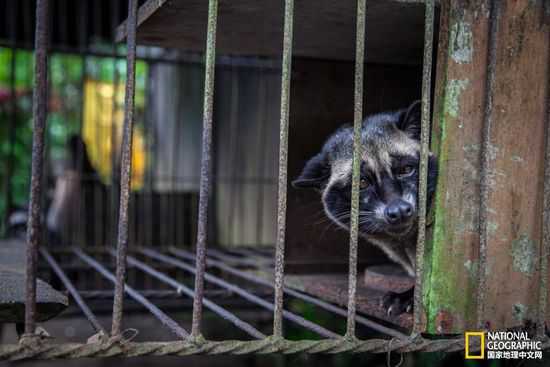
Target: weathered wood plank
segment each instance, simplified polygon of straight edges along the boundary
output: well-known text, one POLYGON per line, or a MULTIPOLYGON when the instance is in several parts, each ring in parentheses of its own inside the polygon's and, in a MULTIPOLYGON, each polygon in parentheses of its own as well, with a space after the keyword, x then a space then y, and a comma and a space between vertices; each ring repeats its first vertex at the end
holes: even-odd
MULTIPOLYGON (((487 275, 488 289, 483 319, 488 327, 499 329, 522 325, 527 321, 536 319, 539 275, 537 271, 541 243, 542 191, 542 177, 544 162, 545 115, 547 98, 549 27, 544 18, 543 1, 503 1, 498 27, 492 126, 490 135, 488 176, 490 181, 487 229, 488 233, 488 264, 483 270, 487 275)), ((479 226, 481 145, 485 103, 489 22, 489 1, 465 2, 446 1, 442 4, 434 114, 433 147, 439 158, 440 173, 434 211, 433 238, 428 247, 424 297, 429 333, 451 333, 476 328, 476 300, 479 250, 479 226)))
MULTIPOLYGON (((19 323, 24 321, 25 299, 25 242, 13 239, 0 241, 0 323, 19 323)), ((37 281, 37 321, 44 321, 55 316, 64 310, 68 305, 68 300, 67 296, 55 290, 47 283, 39 279, 37 281)))
MULTIPOLYGON (((418 64, 422 63, 423 5, 421 0, 373 0, 368 3, 366 30, 366 58, 367 62, 404 64, 418 64)), ((219 17, 217 50, 219 54, 266 56, 279 56, 282 51, 282 38, 283 2, 268 0, 220 0, 219 5, 219 17)), ((294 56, 341 60, 353 60, 355 53, 355 28, 356 0, 319 0, 314 2, 306 1, 297 2, 295 6, 294 56)), ((139 10, 138 43, 200 52, 204 50, 206 30, 207 2, 200 0, 148 0, 139 10)), ((117 41, 124 39, 126 34, 125 23, 118 28, 117 41)))

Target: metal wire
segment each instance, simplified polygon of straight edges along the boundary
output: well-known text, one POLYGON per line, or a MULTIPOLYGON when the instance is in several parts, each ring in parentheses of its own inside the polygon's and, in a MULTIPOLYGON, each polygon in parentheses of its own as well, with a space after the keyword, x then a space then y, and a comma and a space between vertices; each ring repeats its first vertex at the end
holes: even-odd
MULTIPOLYGON (((138 292, 129 286, 123 283, 123 288, 125 293, 148 309, 151 313, 155 317, 173 333, 180 338, 184 338, 189 335, 186 330, 181 327, 180 325, 161 310, 155 305, 144 297, 138 292)), ((114 284, 118 284, 118 279, 101 264, 86 254, 80 248, 73 248, 73 252, 83 261, 92 267, 104 277, 114 284)), ((117 337, 120 336, 120 332, 114 335, 117 337)))
MULTIPOLYGON (((274 288, 274 284, 257 276, 235 268, 223 262, 207 258, 206 263, 207 266, 215 267, 230 274, 241 278, 242 279, 270 288, 274 288)), ((319 299, 297 291, 288 287, 284 287, 284 292, 289 295, 315 305, 321 308, 334 313, 340 316, 347 317, 347 312, 346 310, 319 299)), ((406 338, 408 336, 396 330, 386 327, 359 315, 356 315, 356 322, 380 332, 396 338, 406 338)), ((194 261, 194 256, 190 253, 184 250, 174 248, 170 248, 169 252, 177 256, 194 261)))
POLYGON ((350 227, 349 248, 348 302, 347 322, 346 337, 355 339, 356 296, 357 278, 357 258, 358 236, 359 214, 359 185, 361 173, 360 172, 362 157, 361 131, 363 116, 363 80, 364 74, 365 40, 366 6, 366 0, 358 0, 357 5, 356 28, 356 50, 355 73, 354 108, 353 158, 352 179, 351 211, 350 215, 351 219, 350 227))
MULTIPOLYGON (((151 276, 171 286, 176 289, 178 293, 184 294, 191 298, 195 297, 196 293, 182 283, 160 272, 131 256, 128 256, 128 260, 129 264, 141 270, 151 276)), ((266 337, 265 335, 248 323, 240 319, 233 313, 216 304, 207 298, 203 298, 204 305, 213 312, 230 322, 256 339, 261 339, 266 337)))
POLYGON ((100 332, 106 335, 107 333, 86 303, 83 299, 79 292, 76 288, 63 270, 46 248, 40 248, 40 252, 43 257, 48 263, 54 272, 61 281, 70 294, 86 317, 95 331, 100 332))
POLYGON ((214 89, 215 66, 216 36, 218 4, 218 0, 209 0, 206 50, 203 118, 202 145, 201 160, 201 170, 199 196, 198 220, 196 249, 197 269, 195 280, 195 290, 196 294, 194 298, 193 311, 192 328, 191 335, 196 338, 200 336, 201 332, 202 312, 202 302, 204 286, 204 278, 207 234, 208 228, 208 204, 211 188, 211 156, 212 134, 213 105, 214 89))
MULTIPOLYGON (((316 353, 377 353, 422 351, 427 352, 452 352, 464 350, 464 337, 441 340, 414 339, 398 340, 394 339, 388 340, 375 339, 365 340, 352 340, 345 338, 313 341, 309 340, 293 341, 274 338, 268 338, 256 341, 203 341, 199 343, 190 341, 162 342, 150 342, 136 343, 111 340, 104 342, 81 344, 54 344, 48 341, 32 344, 27 342, 13 345, 6 345, 0 346, 0 360, 46 359, 73 358, 90 358, 123 356, 127 357, 150 356, 184 356, 198 354, 234 354, 239 355, 251 353, 265 354, 270 353, 282 353, 286 354, 305 353, 311 354, 316 353)), ((480 349, 479 344, 470 343, 470 351, 475 352, 480 349)), ((544 351, 550 348, 550 342, 545 341, 541 346, 544 351)))
POLYGON ((499 0, 492 0, 489 21, 488 53, 487 72, 485 91, 485 103, 481 151, 481 168, 479 228, 480 240, 478 276, 477 309, 477 324, 480 329, 484 329, 485 305, 485 300, 487 289, 487 279, 486 272, 487 262, 488 240, 489 231, 487 226, 489 211, 488 207, 489 203, 490 179, 489 168, 491 159, 490 157, 493 102, 493 96, 495 80, 495 74, 497 54, 497 41, 501 4, 499 0))
POLYGON ((291 74, 292 62, 293 24, 294 0, 285 0, 283 51, 281 87, 279 155, 278 190, 277 217, 277 228, 275 262, 275 274, 274 278, 275 284, 273 334, 275 338, 283 338, 283 304, 284 296, 283 292, 284 278, 284 263, 286 220, 287 198, 288 143, 291 74))
POLYGON ((418 234, 416 248, 416 252, 414 302, 414 313, 412 334, 421 333, 425 327, 423 320, 423 292, 424 260, 426 233, 427 191, 429 148, 429 141, 431 114, 431 87, 433 51, 434 25, 434 15, 435 7, 434 0, 425 0, 425 20, 423 74, 422 85, 421 140, 419 180, 418 234))
MULTIPOLYGON (((236 285, 230 283, 220 278, 205 272, 204 279, 223 288, 227 289, 247 300, 268 310, 273 311, 274 307, 273 303, 268 302, 236 285)), ((341 336, 328 330, 295 314, 285 310, 283 310, 282 315, 289 320, 322 336, 328 338, 337 338, 341 336)), ((141 249, 140 252, 145 255, 159 261, 171 264, 191 273, 196 273, 196 268, 191 265, 162 254, 156 251, 149 249, 141 249)))
POLYGON ((128 30, 127 43, 127 75, 125 95, 125 107, 123 133, 122 147, 120 195, 117 249, 115 294, 113 305, 113 314, 111 335, 116 336, 120 334, 124 299, 123 295, 124 291, 124 284, 126 276, 126 257, 128 242, 128 212, 131 186, 130 188, 132 160, 132 143, 134 112, 135 80, 136 44, 137 10, 138 0, 129 0, 129 5, 127 25, 128 30))
POLYGON ((27 231, 26 272, 25 330, 25 334, 33 334, 35 330, 36 302, 37 256, 39 243, 42 239, 42 228, 41 224, 42 204, 44 147, 44 139, 47 115, 47 45, 49 32, 48 27, 48 0, 37 0, 36 7, 35 54, 35 75, 33 99, 33 135, 32 158, 30 192, 29 216, 27 231))

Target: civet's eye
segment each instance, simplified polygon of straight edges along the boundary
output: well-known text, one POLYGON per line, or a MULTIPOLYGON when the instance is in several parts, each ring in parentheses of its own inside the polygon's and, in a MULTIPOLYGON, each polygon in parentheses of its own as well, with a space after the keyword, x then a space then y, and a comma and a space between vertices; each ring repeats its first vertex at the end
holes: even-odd
POLYGON ((408 177, 412 175, 415 171, 415 167, 410 165, 408 165, 400 168, 399 168, 397 173, 399 177, 408 177))
POLYGON ((368 179, 362 178, 361 177, 360 184, 360 189, 364 189, 368 188, 369 184, 367 180, 368 179))

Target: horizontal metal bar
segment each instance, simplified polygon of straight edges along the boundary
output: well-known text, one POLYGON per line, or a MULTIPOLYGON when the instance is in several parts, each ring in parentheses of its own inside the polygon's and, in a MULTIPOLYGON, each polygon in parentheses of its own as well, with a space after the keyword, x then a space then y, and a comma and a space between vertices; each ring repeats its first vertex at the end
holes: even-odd
POLYGON ((213 249, 207 249, 207 255, 212 256, 221 260, 225 262, 235 264, 235 265, 250 266, 256 268, 263 268, 273 266, 273 260, 271 259, 260 258, 258 255, 253 257, 249 256, 243 257, 227 254, 222 251, 217 250, 213 249))
MULTIPOLYGON (((171 331, 180 338, 184 338, 189 335, 185 329, 180 326, 171 318, 156 306, 128 285, 124 284, 123 287, 125 293, 148 309, 157 319, 171 331)), ((98 262, 86 254, 79 248, 73 248, 73 251, 78 257, 97 271, 103 276, 114 284, 116 284, 116 277, 106 269, 98 262)))
POLYGON ((54 272, 64 285, 88 320, 96 332, 101 332, 106 334, 105 330, 99 322, 92 311, 85 302, 79 292, 75 287, 71 281, 57 262, 51 255, 45 247, 41 247, 40 252, 41 254, 51 267, 54 272))
MULTIPOLYGON (((206 262, 207 266, 215 267, 228 273, 259 285, 266 286, 273 290, 274 286, 273 283, 251 274, 232 267, 220 261, 206 258, 206 262)), ((284 292, 289 295, 315 305, 330 312, 334 313, 340 316, 347 317, 347 311, 339 307, 295 290, 285 286, 284 288, 284 292)), ((407 335, 396 330, 386 327, 364 317, 357 315, 356 318, 357 323, 358 323, 390 336, 398 338, 407 338, 407 335)), ((169 252, 175 255, 186 259, 193 260, 193 255, 184 250, 173 248, 169 248, 169 252)))
MULTIPOLYGON (((248 323, 240 319, 233 313, 216 304, 207 298, 203 298, 203 302, 204 306, 224 319, 230 322, 253 337, 259 339, 265 338, 266 336, 248 323)), ((187 295, 189 298, 194 298, 196 293, 185 285, 145 264, 129 255, 128 257, 128 263, 133 266, 141 270, 151 276, 175 288, 178 293, 187 295)), ((114 256, 117 254, 110 253, 114 256)))
MULTIPOLYGON (((145 297, 149 299, 181 299, 183 296, 183 294, 177 291, 169 290, 140 289, 136 291, 145 297)), ((114 290, 83 290, 78 292, 83 299, 95 300, 112 299, 114 295, 114 290)), ((233 296, 233 293, 227 290, 206 290, 204 293, 210 297, 227 298, 233 296)))
MULTIPOLYGON (((269 353, 282 353, 286 354, 305 353, 311 354, 318 353, 366 353, 411 352, 415 351, 430 352, 452 352, 464 350, 464 337, 439 340, 430 340, 419 338, 414 339, 396 340, 371 339, 367 340, 347 339, 343 338, 328 340, 309 340, 293 341, 281 339, 269 338, 261 340, 239 341, 234 340, 217 342, 211 341, 205 341, 198 343, 193 341, 157 342, 94 343, 80 344, 76 343, 56 344, 46 340, 32 348, 22 344, 0 345, 0 360, 6 360, 80 358, 158 356, 183 356, 199 354, 205 355, 232 354, 240 355, 250 353, 264 354, 269 353)), ((479 343, 470 342, 469 349, 472 353, 480 350, 479 343)), ((543 350, 550 349, 550 341, 546 340, 541 345, 543 350)))
MULTIPOLYGON (((247 300, 271 311, 274 311, 274 305, 247 291, 236 285, 230 283, 220 278, 205 272, 204 279, 223 288, 230 290, 247 300)), ((328 338, 336 338, 340 337, 339 335, 326 329, 321 326, 316 324, 288 311, 284 310, 282 315, 289 320, 322 336, 328 338)), ((194 274, 196 271, 195 267, 189 264, 183 262, 150 249, 142 249, 139 251, 143 254, 159 261, 169 263, 194 274)))

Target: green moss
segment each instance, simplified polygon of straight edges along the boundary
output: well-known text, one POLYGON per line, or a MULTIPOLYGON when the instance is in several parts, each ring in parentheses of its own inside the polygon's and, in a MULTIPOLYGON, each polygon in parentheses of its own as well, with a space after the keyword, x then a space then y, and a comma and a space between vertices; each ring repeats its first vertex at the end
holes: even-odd
POLYGON ((462 93, 467 87, 469 83, 468 79, 461 80, 455 79, 451 79, 447 84, 445 94, 445 107, 446 113, 450 116, 455 119, 459 117, 460 103, 460 97, 462 93))
POLYGON ((537 244, 525 233, 520 235, 520 237, 512 241, 512 245, 511 252, 513 269, 529 276, 531 276, 535 269, 535 265, 537 258, 536 252, 537 250, 537 244))
MULTIPOLYGON (((462 93, 468 86, 469 80, 462 80, 452 79, 447 81, 439 113, 438 126, 438 136, 433 139, 437 144, 437 151, 439 167, 438 189, 435 196, 434 205, 434 217, 432 237, 427 246, 426 271, 424 277, 423 297, 427 321, 427 333, 438 333, 436 322, 437 315, 443 310, 453 315, 464 315, 466 310, 467 314, 473 311, 473 305, 466 293, 462 290, 457 289, 460 273, 455 265, 456 258, 463 250, 462 244, 454 243, 453 232, 449 230, 448 215, 446 207, 448 183, 447 178, 447 166, 449 158, 449 141, 448 132, 450 124, 454 124, 459 116, 460 108, 460 98, 462 93)), ((473 264, 469 272, 473 274, 469 277, 468 286, 471 290, 476 278, 473 264)))

